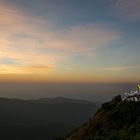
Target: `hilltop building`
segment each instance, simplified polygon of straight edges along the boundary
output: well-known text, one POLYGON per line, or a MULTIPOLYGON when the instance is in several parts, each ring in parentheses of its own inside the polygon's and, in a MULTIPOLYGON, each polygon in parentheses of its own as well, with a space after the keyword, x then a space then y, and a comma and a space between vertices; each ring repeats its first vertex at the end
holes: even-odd
POLYGON ((122 94, 121 97, 124 102, 124 100, 131 101, 140 101, 140 84, 137 85, 137 90, 136 91, 132 91, 129 93, 127 92, 122 94))

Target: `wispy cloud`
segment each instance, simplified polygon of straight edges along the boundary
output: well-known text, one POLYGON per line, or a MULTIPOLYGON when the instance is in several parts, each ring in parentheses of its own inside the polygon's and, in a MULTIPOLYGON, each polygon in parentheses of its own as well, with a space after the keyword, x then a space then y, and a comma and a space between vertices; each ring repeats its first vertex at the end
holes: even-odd
POLYGON ((41 75, 46 74, 55 67, 52 65, 45 66, 43 65, 44 66, 40 65, 28 66, 20 66, 16 65, 18 66, 14 65, 7 65, 1 64, 0 67, 0 74, 37 74, 41 75))
POLYGON ((17 8, 10 5, 4 3, 0 3, 0 44, 0 61, 2 62, 5 57, 12 58, 10 59, 19 62, 11 65, 1 64, 0 73, 43 73, 47 73, 48 71, 56 68, 56 65, 65 59, 70 58, 75 54, 83 55, 90 58, 95 56, 98 49, 103 47, 114 41, 120 40, 121 33, 112 29, 108 27, 93 23, 85 25, 81 25, 70 27, 66 29, 56 30, 51 30, 52 28, 51 21, 45 19, 35 18, 27 15, 21 10, 17 8))
POLYGON ((101 71, 107 71, 116 72, 120 72, 129 70, 140 69, 140 66, 119 66, 115 67, 109 67, 98 69, 101 71))
POLYGON ((93 52, 100 47, 104 47, 105 46, 109 43, 116 40, 120 39, 121 35, 122 34, 118 31, 115 31, 107 27, 100 26, 100 25, 95 24, 93 25, 75 26, 68 29, 63 30, 53 33, 53 32, 47 37, 46 46, 46 47, 51 48, 59 49, 62 51, 72 53, 86 53, 93 52))
POLYGON ((115 1, 111 0, 111 3, 114 4, 112 8, 116 9, 117 15, 122 18, 126 20, 133 21, 135 21, 140 20, 140 1, 138 0, 117 0, 115 1))

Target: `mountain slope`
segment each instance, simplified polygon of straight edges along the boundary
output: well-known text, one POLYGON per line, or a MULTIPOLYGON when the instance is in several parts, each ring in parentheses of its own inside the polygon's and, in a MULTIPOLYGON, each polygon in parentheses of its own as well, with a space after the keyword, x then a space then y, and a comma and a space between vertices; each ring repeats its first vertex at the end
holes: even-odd
POLYGON ((9 139, 28 140, 28 139, 32 140, 50 140, 56 137, 65 135, 66 134, 72 131, 75 127, 79 126, 82 122, 86 120, 90 115, 96 111, 97 107, 95 104, 85 101, 86 102, 72 99, 66 99, 66 97, 64 102, 64 98, 50 99, 51 100, 44 98, 46 99, 32 100, 24 100, 14 99, 0 98, 0 136, 5 138, 5 140, 9 139))
POLYGON ((53 98, 44 98, 36 99, 32 100, 34 99, 28 101, 30 101, 40 103, 38 102, 43 103, 51 104, 58 103, 73 103, 86 104, 93 104, 93 102, 85 100, 81 100, 69 98, 61 97, 57 97, 53 98))
POLYGON ((125 101, 121 101, 121 97, 119 96, 117 96, 110 102, 103 104, 101 107, 92 118, 91 118, 84 124, 80 127, 78 128, 71 134, 66 138, 69 140, 139 140, 140 138, 140 102, 125 101))

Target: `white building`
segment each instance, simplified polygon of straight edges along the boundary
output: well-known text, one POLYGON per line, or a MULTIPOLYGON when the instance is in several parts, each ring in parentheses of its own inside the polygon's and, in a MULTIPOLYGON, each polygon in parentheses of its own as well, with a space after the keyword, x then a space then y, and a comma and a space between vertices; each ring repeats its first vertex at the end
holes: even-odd
POLYGON ((122 94, 121 96, 122 100, 133 101, 140 101, 140 92, 138 91, 130 91, 132 92, 128 93, 127 92, 122 94))

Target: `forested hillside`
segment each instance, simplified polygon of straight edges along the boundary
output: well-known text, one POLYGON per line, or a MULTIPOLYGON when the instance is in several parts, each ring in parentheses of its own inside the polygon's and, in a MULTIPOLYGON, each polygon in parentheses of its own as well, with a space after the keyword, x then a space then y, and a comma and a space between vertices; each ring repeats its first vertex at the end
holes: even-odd
POLYGON ((126 101, 122 101, 120 96, 118 96, 114 98, 113 97, 112 101, 103 104, 100 109, 96 112, 94 116, 92 117, 85 123, 80 127, 76 129, 73 133, 68 136, 67 139, 74 140, 139 140, 140 138, 140 102, 126 101))

